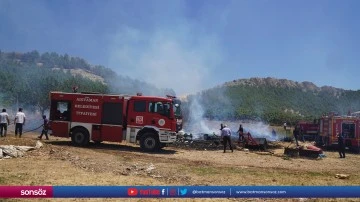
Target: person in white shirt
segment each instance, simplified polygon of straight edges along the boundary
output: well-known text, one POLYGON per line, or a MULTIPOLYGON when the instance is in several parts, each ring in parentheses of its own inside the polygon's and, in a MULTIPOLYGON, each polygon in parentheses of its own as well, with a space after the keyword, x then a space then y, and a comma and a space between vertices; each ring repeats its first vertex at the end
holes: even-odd
POLYGON ((221 125, 221 137, 223 138, 224 150, 224 154, 226 151, 226 147, 228 143, 230 148, 230 149, 233 153, 233 150, 231 140, 231 129, 226 126, 228 125, 222 124, 221 125))
POLYGON ((25 115, 22 111, 22 108, 19 108, 19 110, 16 115, 15 118, 14 122, 15 126, 15 134, 16 138, 18 133, 19 133, 19 137, 23 136, 22 135, 23 126, 25 123, 26 116, 25 115))
POLYGON ((9 116, 7 112, 6 113, 6 109, 5 110, 4 108, 0 114, 0 133, 1 137, 5 137, 7 133, 7 127, 9 124, 9 116), (3 133, 4 130, 4 135, 3 133))

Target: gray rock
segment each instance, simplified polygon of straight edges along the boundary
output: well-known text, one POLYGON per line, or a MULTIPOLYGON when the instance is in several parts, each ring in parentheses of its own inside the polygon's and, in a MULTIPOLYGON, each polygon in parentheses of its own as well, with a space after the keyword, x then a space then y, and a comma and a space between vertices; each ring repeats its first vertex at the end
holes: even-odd
POLYGON ((11 157, 16 157, 14 158, 18 157, 18 152, 16 148, 12 145, 1 145, 0 148, 1 149, 3 150, 3 154, 4 154, 11 157))
POLYGON ((16 149, 20 151, 25 152, 32 150, 36 149, 34 148, 36 147, 24 146, 15 146, 16 149))
POLYGON ((341 179, 347 179, 351 176, 350 175, 344 174, 336 174, 336 176, 334 177, 341 179))
POLYGON ((3 157, 3 152, 1 148, 0 150, 0 159, 4 158, 3 157))

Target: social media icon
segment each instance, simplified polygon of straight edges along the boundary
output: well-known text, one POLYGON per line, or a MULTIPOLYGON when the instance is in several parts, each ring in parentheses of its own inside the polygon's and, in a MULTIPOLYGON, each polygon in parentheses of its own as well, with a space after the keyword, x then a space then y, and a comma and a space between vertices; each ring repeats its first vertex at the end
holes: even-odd
POLYGON ((138 192, 139 191, 135 188, 128 188, 128 196, 137 196, 138 192))
POLYGON ((175 189, 170 189, 170 195, 172 196, 176 196, 177 194, 177 190, 175 189))
POLYGON ((180 195, 186 195, 187 191, 187 189, 185 187, 184 189, 180 189, 180 195))
POLYGON ((162 189, 161 193, 163 194, 161 195, 165 195, 165 189, 162 189))

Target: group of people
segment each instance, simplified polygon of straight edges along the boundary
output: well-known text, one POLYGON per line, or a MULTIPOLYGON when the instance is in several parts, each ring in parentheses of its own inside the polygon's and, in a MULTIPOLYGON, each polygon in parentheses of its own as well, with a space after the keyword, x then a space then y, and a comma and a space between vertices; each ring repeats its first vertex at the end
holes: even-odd
MULTIPOLYGON (((21 139, 23 132, 23 127, 25 124, 26 120, 26 116, 22 108, 19 108, 18 112, 16 114, 14 119, 15 131, 15 137, 19 136, 21 139)), ((6 111, 6 109, 2 109, 2 111, 0 114, 0 133, 1 137, 6 137, 7 135, 7 129, 10 124, 9 114, 6 111)), ((37 138, 41 139, 44 134, 45 136, 48 141, 48 124, 49 122, 45 115, 43 115, 43 129, 40 136, 37 138)))
MULTIPOLYGON (((15 129, 15 136, 17 137, 18 133, 20 138, 21 137, 23 133, 23 125, 25 124, 26 118, 25 113, 24 113, 22 108, 19 108, 18 112, 16 113, 14 121, 15 129)), ((2 111, 0 114, 0 131, 1 137, 5 137, 7 134, 7 128, 9 124, 10 126, 10 121, 8 113, 7 114, 6 109, 2 109, 2 111)))
MULTIPOLYGON (((227 127, 228 126, 222 123, 220 126, 221 134, 221 138, 223 139, 224 151, 225 154, 226 150, 228 144, 231 151, 232 153, 233 151, 231 140, 231 129, 227 127)), ((338 137, 338 150, 340 157, 341 158, 345 158, 345 151, 344 134, 340 133, 337 137, 338 137)), ((302 137, 302 130, 300 127, 296 126, 293 132, 293 133, 297 147, 299 145, 298 141, 299 137, 302 137)), ((244 135, 244 130, 241 123, 237 132, 239 135, 239 142, 243 141, 244 135)), ((272 130, 272 134, 276 136, 276 133, 274 129, 272 130)))

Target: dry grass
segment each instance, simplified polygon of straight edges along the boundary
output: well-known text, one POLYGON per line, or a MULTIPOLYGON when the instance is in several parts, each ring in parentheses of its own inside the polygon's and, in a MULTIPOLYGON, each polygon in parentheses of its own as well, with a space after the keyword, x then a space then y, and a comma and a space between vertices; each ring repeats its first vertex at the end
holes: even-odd
MULTIPOLYGON (((74 147, 69 144, 69 140, 59 138, 55 139, 45 142, 45 146, 39 150, 31 151, 21 158, 0 160, 0 184, 5 185, 360 185, 360 174, 357 170, 360 166, 360 156, 355 154, 348 154, 346 159, 339 159, 337 152, 324 152, 328 156, 321 160, 297 158, 283 158, 283 149, 288 143, 274 147, 272 153, 235 151, 231 153, 222 153, 222 151, 204 151, 184 150, 169 147, 162 152, 152 154, 141 152, 138 147, 124 144, 113 144, 91 145, 87 148, 74 147), (339 173, 350 174, 350 178, 342 180, 334 177, 339 173), (147 173, 146 168, 152 164, 156 167, 153 171, 147 173)), ((36 141, 36 134, 29 134, 21 139, 12 137, 0 138, 0 144, 29 145, 34 145, 36 141)), ((274 199, 190 199, 187 201, 273 201, 274 199)), ((306 199, 306 201, 340 201, 337 199, 306 199)), ((126 201, 159 201, 159 199, 134 199, 126 201)), ((90 201, 118 201, 115 199, 93 199, 90 201)), ((299 199, 275 199, 279 201, 302 201, 299 199)), ((68 199, 65 201, 82 201, 86 199, 68 199)), ((165 199, 165 201, 176 201, 180 199, 165 199)), ((347 201, 357 201, 357 199, 343 199, 347 201)), ((54 201, 63 201, 63 199, 58 199, 54 201)), ((50 200, 37 200, 41 202, 50 200)))

